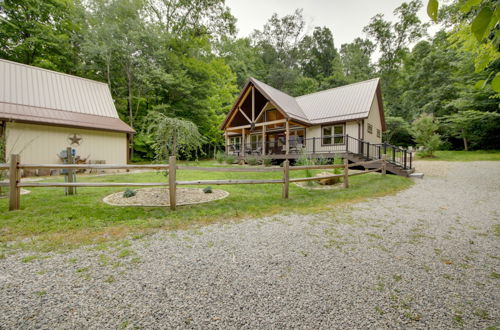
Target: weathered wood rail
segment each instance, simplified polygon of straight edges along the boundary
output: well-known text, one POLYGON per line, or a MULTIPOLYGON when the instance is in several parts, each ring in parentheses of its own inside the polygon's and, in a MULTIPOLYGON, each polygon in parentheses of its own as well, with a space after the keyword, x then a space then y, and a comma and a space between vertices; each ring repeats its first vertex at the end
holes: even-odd
POLYGON ((168 164, 120 165, 92 164, 21 164, 19 155, 10 155, 10 164, 0 164, 0 170, 9 170, 9 182, 0 182, 0 187, 9 187, 9 210, 18 210, 20 206, 20 190, 24 187, 139 187, 165 186, 169 188, 170 208, 175 211, 176 205, 176 187, 180 185, 221 185, 244 184, 283 184, 282 197, 286 200, 289 196, 289 182, 317 181, 332 178, 343 178, 344 189, 349 187, 349 177, 377 171, 381 171, 382 175, 386 175, 386 159, 349 164, 346 158, 343 164, 300 166, 289 166, 289 160, 285 160, 282 168, 250 167, 228 168, 187 166, 177 165, 175 156, 170 157, 168 164), (168 171, 168 182, 80 182, 21 182, 21 172, 24 169, 94 169, 98 170, 121 169, 141 169, 164 170, 168 171), (207 180, 177 181, 177 170, 216 172, 234 172, 239 173, 246 172, 269 173, 279 172, 283 174, 281 179, 241 179, 207 180), (290 178, 290 171, 305 170, 336 169, 337 168, 343 169, 343 174, 333 174, 328 176, 295 178, 290 178), (350 167, 380 164, 377 168, 349 174, 350 167))

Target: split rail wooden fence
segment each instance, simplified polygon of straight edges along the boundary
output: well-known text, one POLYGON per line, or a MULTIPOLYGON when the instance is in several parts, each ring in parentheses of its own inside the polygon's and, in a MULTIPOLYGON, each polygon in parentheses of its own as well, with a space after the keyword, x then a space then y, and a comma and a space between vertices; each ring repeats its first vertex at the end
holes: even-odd
POLYGON ((283 161, 283 167, 240 167, 236 168, 216 167, 177 166, 175 157, 169 157, 169 164, 121 165, 93 164, 21 164, 19 155, 10 155, 10 164, 0 164, 0 170, 9 170, 9 182, 0 182, 0 186, 9 187, 9 210, 18 210, 20 206, 20 196, 21 188, 30 187, 140 187, 165 186, 169 187, 170 208, 175 211, 176 205, 176 187, 182 185, 221 185, 244 184, 282 184, 282 198, 287 199, 289 195, 289 183, 309 181, 316 181, 333 178, 343 178, 343 188, 349 188, 349 177, 379 171, 384 175, 386 174, 386 160, 373 160, 349 164, 346 158, 343 164, 299 166, 290 166, 288 160, 283 161), (168 170, 168 182, 134 182, 130 183, 104 182, 33 182, 27 181, 21 182, 21 173, 22 169, 67 169, 68 171, 85 169, 98 170, 123 169, 129 170, 135 169, 168 170), (283 175, 281 179, 242 179, 208 180, 177 181, 177 170, 203 171, 210 172, 258 172, 262 173, 279 172, 283 175), (317 177, 290 178, 290 171, 303 170, 335 169, 342 168, 344 173, 317 177), (349 174, 349 168, 370 165, 374 166, 377 164, 381 165, 375 168, 349 174))

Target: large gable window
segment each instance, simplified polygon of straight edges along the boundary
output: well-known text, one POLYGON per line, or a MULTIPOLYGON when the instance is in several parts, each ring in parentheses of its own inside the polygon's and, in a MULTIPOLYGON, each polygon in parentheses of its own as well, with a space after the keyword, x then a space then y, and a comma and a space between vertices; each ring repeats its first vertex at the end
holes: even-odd
POLYGON ((325 126, 322 127, 322 143, 323 145, 344 144, 344 126, 342 123, 341 125, 337 125, 325 126))

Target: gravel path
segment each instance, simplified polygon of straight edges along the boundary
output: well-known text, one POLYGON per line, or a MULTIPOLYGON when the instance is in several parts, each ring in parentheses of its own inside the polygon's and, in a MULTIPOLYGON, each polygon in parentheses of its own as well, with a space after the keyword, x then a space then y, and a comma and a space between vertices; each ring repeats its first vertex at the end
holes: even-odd
POLYGON ((500 164, 493 162, 449 163, 447 176, 427 176, 413 187, 394 196, 389 196, 310 216, 284 215, 232 224, 211 225, 197 230, 158 233, 102 246, 89 247, 65 254, 15 255, 0 260, 0 328, 62 328, 66 329, 111 328, 404 328, 485 328, 500 324, 500 264, 498 227, 500 223, 500 164))

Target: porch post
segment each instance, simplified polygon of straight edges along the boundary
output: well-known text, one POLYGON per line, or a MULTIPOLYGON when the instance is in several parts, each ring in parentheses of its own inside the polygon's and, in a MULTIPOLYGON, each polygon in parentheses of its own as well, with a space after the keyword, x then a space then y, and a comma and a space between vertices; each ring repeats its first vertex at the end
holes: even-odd
POLYGON ((243 127, 242 132, 242 144, 241 149, 242 155, 244 158, 245 154, 245 149, 246 141, 245 130, 243 127))
POLYGON ((265 156, 266 154, 266 144, 265 139, 266 141, 266 135, 265 130, 266 132, 266 127, 264 124, 262 127, 262 156, 265 156))
POLYGON ((224 140, 225 144, 224 142, 225 148, 225 154, 228 155, 228 135, 226 130, 224 133, 224 140))
POLYGON ((286 146, 285 144, 286 151, 286 155, 290 154, 289 153, 289 136, 290 138, 289 129, 289 121, 287 118, 286 123, 286 146))

